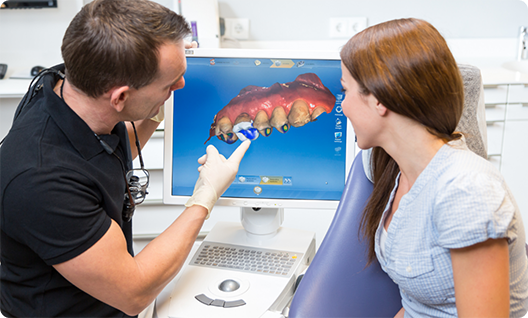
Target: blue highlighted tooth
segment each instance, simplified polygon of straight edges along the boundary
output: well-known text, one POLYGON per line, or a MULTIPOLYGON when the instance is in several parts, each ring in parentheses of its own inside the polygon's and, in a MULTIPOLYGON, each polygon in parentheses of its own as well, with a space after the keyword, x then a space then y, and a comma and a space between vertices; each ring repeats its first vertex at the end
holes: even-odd
POLYGON ((254 128, 251 122, 240 122, 233 127, 233 130, 241 141, 245 141, 247 139, 254 140, 258 138, 259 134, 258 130, 254 128))
POLYGON ((242 133, 247 139, 254 140, 257 138, 258 138, 259 134, 258 130, 254 128, 252 128, 245 130, 241 130, 240 133, 242 133))

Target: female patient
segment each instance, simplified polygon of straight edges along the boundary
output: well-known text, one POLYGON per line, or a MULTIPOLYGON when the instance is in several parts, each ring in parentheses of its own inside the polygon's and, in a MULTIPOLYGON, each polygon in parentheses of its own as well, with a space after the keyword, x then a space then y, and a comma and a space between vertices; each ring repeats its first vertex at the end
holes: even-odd
POLYGON ((374 181, 374 190, 364 211, 362 229, 369 243, 369 260, 377 258, 383 269, 399 285, 403 306, 396 317, 523 317, 528 308, 528 262, 525 249, 525 232, 520 213, 512 195, 500 173, 488 162, 467 149, 463 137, 454 130, 462 114, 464 97, 461 75, 444 39, 434 27, 425 21, 414 19, 402 19, 373 26, 354 36, 342 50, 342 83, 346 96, 342 104, 344 112, 351 121, 356 134, 359 147, 363 149, 374 147, 371 164, 374 181))

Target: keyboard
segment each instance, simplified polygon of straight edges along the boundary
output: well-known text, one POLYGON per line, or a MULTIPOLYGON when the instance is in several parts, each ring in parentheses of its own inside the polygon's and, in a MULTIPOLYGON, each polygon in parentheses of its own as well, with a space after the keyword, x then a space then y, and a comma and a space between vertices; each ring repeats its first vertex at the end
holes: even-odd
POLYGON ((275 250, 210 242, 205 241, 201 245, 191 260, 190 265, 222 269, 282 277, 290 277, 297 264, 303 257, 303 253, 299 253, 275 250))

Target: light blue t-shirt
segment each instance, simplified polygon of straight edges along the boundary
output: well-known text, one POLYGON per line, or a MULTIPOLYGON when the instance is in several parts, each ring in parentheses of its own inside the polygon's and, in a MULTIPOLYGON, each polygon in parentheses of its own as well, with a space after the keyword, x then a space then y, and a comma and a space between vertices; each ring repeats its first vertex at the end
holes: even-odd
POLYGON ((502 176, 492 164, 468 150, 462 141, 444 145, 420 175, 408 193, 403 196, 389 226, 383 256, 380 252, 380 237, 386 215, 390 209, 398 185, 399 175, 377 231, 375 241, 376 254, 382 268, 399 286, 406 317, 457 317, 454 284, 450 253, 450 249, 467 247, 491 238, 508 238, 510 262, 510 317, 523 317, 528 309, 528 260, 526 255, 524 227, 518 207, 502 176))

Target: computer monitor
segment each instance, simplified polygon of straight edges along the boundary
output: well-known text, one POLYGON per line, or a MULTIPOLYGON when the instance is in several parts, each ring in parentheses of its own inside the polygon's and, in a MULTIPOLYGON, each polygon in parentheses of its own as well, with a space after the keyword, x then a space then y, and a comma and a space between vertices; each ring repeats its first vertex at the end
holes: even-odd
POLYGON ((338 52, 321 52, 232 49, 186 49, 187 69, 185 76, 185 87, 174 92, 166 110, 165 126, 164 179, 163 201, 167 204, 184 204, 192 194, 199 173, 197 159, 204 154, 208 145, 213 145, 228 158, 244 138, 255 138, 241 163, 235 180, 219 200, 216 205, 239 207, 246 211, 269 211, 273 214, 285 208, 335 209, 339 202, 354 153, 354 137, 352 128, 342 110, 341 103, 344 98, 340 82, 341 66, 338 52))

